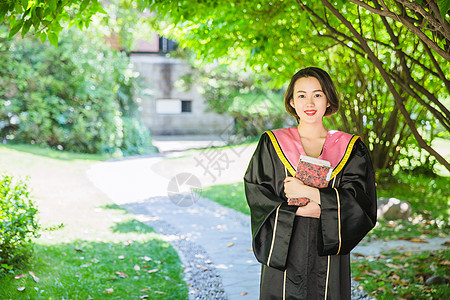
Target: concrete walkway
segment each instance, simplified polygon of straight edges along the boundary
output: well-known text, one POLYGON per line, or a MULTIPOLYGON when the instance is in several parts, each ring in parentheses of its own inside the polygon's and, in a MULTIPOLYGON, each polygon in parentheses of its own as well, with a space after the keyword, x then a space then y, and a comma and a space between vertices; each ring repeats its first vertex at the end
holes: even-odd
MULTIPOLYGON (((190 299, 258 299, 260 268, 251 251, 251 239, 249 217, 191 193, 191 188, 200 188, 211 185, 241 181, 255 146, 245 146, 238 148, 220 150, 213 163, 207 148, 185 157, 185 152, 169 152, 160 155, 98 163, 92 166, 88 173, 90 180, 114 201, 135 215, 137 219, 150 225, 165 236, 175 247, 179 253, 186 270, 186 278, 190 287, 190 299), (202 281, 212 280, 211 286, 202 286, 202 281)), ((429 250, 444 248, 442 244, 446 239, 434 239, 431 243, 419 244, 406 241, 378 242, 358 246, 353 252, 368 256, 375 256, 386 250, 404 247, 411 251, 429 250)), ((164 144, 169 149, 183 149, 183 143, 168 141, 164 144)))

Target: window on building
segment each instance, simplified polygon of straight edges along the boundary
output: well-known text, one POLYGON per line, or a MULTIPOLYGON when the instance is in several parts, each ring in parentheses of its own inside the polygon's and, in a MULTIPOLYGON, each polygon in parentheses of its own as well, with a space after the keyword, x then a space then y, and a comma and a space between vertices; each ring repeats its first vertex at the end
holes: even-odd
POLYGON ((181 112, 185 113, 190 112, 192 112, 192 101, 188 100, 182 100, 181 103, 181 112))
POLYGON ((168 39, 164 37, 160 36, 159 39, 159 51, 165 53, 167 53, 176 50, 177 46, 177 44, 171 40, 168 39))
POLYGON ((192 112, 192 102, 191 100, 169 99, 160 99, 156 100, 156 113, 159 114, 173 114, 188 113, 192 112))

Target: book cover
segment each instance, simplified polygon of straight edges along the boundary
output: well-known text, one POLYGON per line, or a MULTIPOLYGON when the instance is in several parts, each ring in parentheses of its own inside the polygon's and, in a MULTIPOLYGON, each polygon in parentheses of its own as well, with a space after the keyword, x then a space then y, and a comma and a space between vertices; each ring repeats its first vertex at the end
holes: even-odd
MULTIPOLYGON (((297 178, 301 180, 304 184, 312 187, 321 188, 328 186, 332 171, 331 164, 329 161, 303 155, 301 155, 300 158, 295 176, 297 178)), ((304 197, 302 198, 292 198, 288 199, 288 205, 304 206, 311 202, 309 198, 304 197)))

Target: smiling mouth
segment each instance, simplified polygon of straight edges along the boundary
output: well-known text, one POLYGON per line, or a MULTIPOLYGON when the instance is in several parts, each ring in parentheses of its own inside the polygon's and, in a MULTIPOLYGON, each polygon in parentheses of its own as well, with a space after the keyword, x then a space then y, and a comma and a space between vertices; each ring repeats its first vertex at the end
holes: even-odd
POLYGON ((314 110, 308 110, 304 112, 306 113, 305 114, 309 116, 312 116, 318 111, 314 110))

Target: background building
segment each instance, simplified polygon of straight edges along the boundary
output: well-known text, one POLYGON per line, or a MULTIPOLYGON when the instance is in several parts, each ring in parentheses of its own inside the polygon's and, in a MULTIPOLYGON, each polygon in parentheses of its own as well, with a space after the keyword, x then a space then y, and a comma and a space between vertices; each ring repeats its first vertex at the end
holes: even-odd
POLYGON ((225 114, 221 115, 214 112, 208 112, 206 102, 193 85, 189 91, 176 89, 175 83, 180 77, 193 71, 189 64, 180 59, 170 58, 166 54, 175 49, 176 44, 166 38, 153 34, 151 39, 137 41, 135 50, 129 52, 134 71, 139 72, 143 91, 139 98, 142 119, 153 135, 186 135, 223 134, 227 135, 233 131, 233 118, 225 114))

